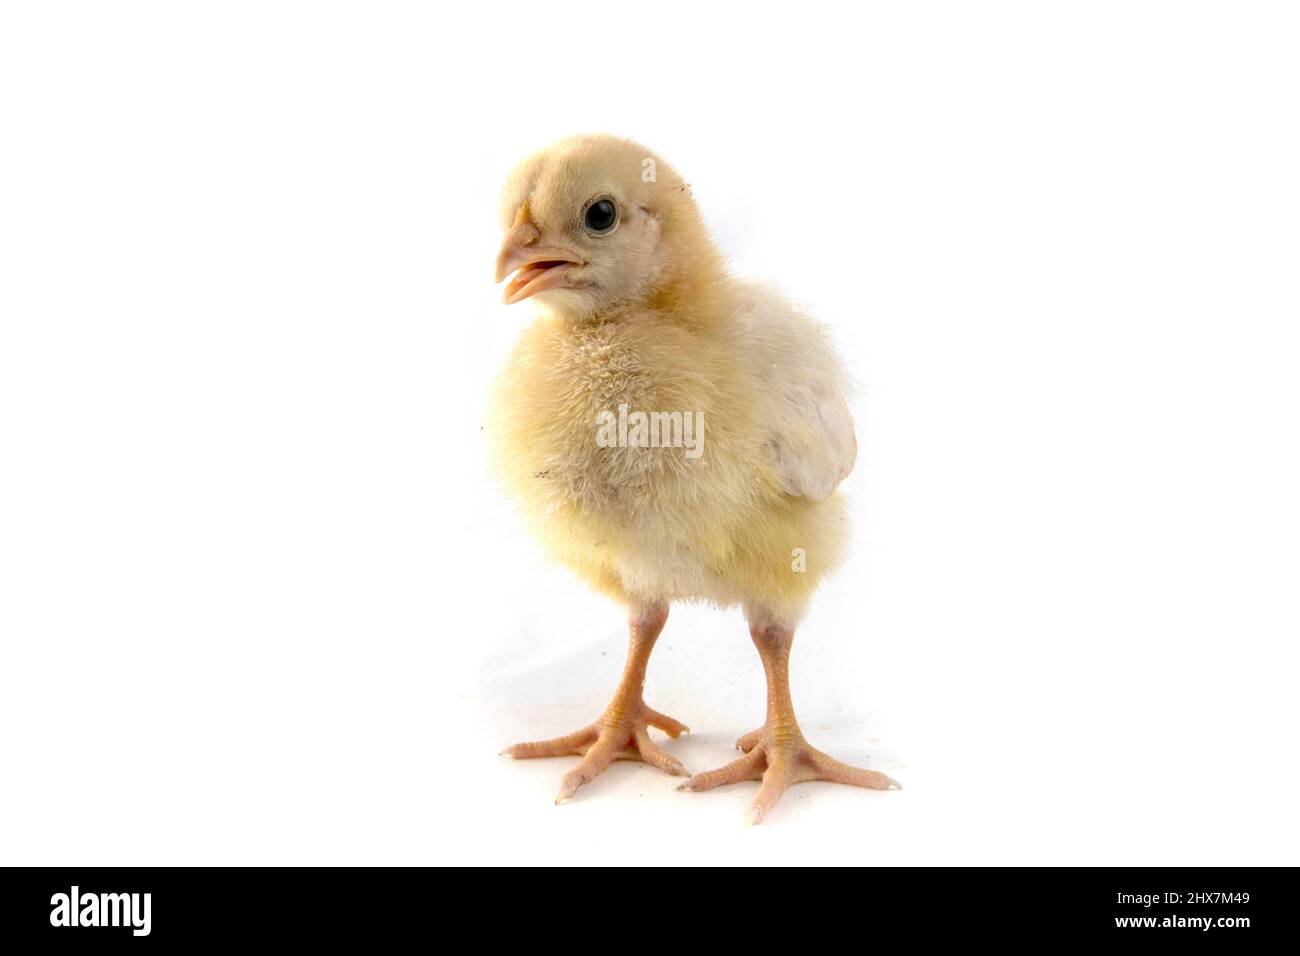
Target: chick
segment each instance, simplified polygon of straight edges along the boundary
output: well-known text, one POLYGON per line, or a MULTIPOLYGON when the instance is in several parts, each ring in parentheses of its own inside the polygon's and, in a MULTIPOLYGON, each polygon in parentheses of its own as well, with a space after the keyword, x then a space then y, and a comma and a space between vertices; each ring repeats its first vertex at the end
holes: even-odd
POLYGON ((687 185, 670 166, 640 145, 607 135, 568 138, 523 160, 509 176, 500 205, 505 238, 495 268, 507 304, 531 299, 539 314, 519 340, 495 389, 487 426, 499 473, 549 555, 628 610, 630 648, 623 676, 607 709, 596 722, 567 736, 512 746, 503 752, 517 758, 581 755, 558 789, 558 804, 619 759, 638 759, 674 775, 687 775, 681 763, 648 735, 651 726, 677 738, 686 725, 651 708, 641 699, 648 659, 675 600, 742 607, 767 676, 766 723, 736 742, 744 756, 720 769, 690 777, 679 789, 700 791, 743 780, 762 780, 748 820, 758 823, 791 783, 821 779, 881 790, 898 786, 882 773, 848 766, 811 747, 799 729, 790 695, 788 662, 794 630, 818 584, 841 558, 848 534, 844 502, 834 491, 855 464, 856 448, 845 373, 822 328, 771 288, 729 276, 687 185))

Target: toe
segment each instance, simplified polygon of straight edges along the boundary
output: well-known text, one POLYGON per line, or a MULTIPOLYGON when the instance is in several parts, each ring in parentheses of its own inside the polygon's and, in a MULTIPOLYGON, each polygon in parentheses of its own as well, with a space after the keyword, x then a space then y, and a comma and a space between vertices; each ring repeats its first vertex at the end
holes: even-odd
POLYGON ((744 734, 735 742, 736 749, 747 753, 753 750, 761 741, 763 731, 761 727, 760 729, 744 734))
POLYGON ((795 778, 793 771, 787 763, 777 763, 767 769, 762 778, 762 784, 756 797, 746 814, 746 824, 753 825, 761 822, 795 778))
POLYGON ((568 735, 545 740, 515 744, 501 751, 501 755, 506 755, 516 759, 528 759, 579 754, 596 739, 596 731, 589 727, 568 735))
POLYGON ((721 768, 696 775, 683 782, 677 789, 688 791, 702 791, 733 783, 761 778, 764 762, 761 752, 754 751, 721 768))
POLYGON ((688 776, 687 771, 679 760, 667 753, 654 743, 644 729, 638 729, 634 736, 637 751, 641 760, 648 764, 675 776, 688 776))
POLYGON ((649 725, 661 730, 675 738, 684 733, 689 733, 689 727, 670 717, 647 707, 646 712, 646 720, 649 725))
POLYGON ((841 762, 818 751, 811 759, 812 779, 834 782, 877 790, 902 789, 901 784, 880 772, 852 766, 841 762))
POLYGON ((602 736, 588 748, 582 759, 563 779, 555 801, 557 805, 573 797, 579 788, 602 773, 617 757, 623 747, 622 743, 609 736, 602 736))

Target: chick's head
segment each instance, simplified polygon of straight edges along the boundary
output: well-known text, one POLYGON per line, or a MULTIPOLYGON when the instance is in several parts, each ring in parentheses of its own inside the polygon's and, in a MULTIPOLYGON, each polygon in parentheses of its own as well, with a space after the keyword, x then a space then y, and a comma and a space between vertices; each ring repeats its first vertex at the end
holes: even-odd
POLYGON ((676 172, 642 145, 605 135, 565 139, 524 159, 510 174, 501 198, 501 220, 506 234, 496 265, 497 282, 512 276, 505 289, 504 300, 507 304, 533 298, 551 311, 578 316, 596 315, 664 293, 715 261, 716 256, 689 189, 676 172))

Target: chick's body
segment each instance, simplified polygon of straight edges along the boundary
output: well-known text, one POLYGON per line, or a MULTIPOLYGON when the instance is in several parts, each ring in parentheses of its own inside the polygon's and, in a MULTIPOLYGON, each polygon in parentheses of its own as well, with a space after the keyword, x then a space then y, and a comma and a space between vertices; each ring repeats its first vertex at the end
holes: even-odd
POLYGON ((847 471, 852 461, 851 433, 839 367, 820 329, 771 290, 719 277, 705 315, 631 308, 614 320, 572 322, 555 315, 543 316, 525 333, 498 384, 493 430, 500 470, 548 552, 600 590, 628 602, 688 600, 762 604, 792 620, 842 553, 846 531, 843 501, 823 486, 821 500, 787 493, 780 468, 782 450, 821 444, 823 431, 842 430, 839 470, 847 471), (697 423, 698 457, 689 457, 687 448, 602 447, 596 440, 601 413, 616 415, 620 406, 628 411, 692 414, 697 423), (841 414, 828 425, 816 412, 820 402, 841 414), (813 415, 798 415, 801 402, 813 415))
POLYGON ((512 757, 585 755, 562 785, 559 800, 567 799, 618 756, 638 758, 675 774, 685 770, 647 736, 650 725, 676 736, 685 726, 645 706, 640 693, 650 652, 674 600, 743 605, 769 681, 769 709, 765 726, 740 740, 746 756, 725 768, 687 780, 687 789, 704 789, 741 779, 764 780, 750 820, 759 820, 789 783, 824 778, 882 790, 894 784, 881 774, 841 765, 804 742, 790 702, 786 666, 793 630, 817 584, 840 561, 847 538, 845 507, 835 489, 853 466, 856 450, 844 371, 823 329, 773 289, 728 276, 686 184, 663 162, 635 143, 602 136, 568 139, 523 161, 510 176, 501 202, 505 240, 497 265, 498 282, 513 274, 504 294, 508 304, 532 297, 541 307, 499 377, 488 422, 498 473, 549 554, 628 608, 631 646, 623 680, 602 719, 572 735, 510 747, 512 757), (659 421, 649 434, 626 426, 639 416, 659 421))

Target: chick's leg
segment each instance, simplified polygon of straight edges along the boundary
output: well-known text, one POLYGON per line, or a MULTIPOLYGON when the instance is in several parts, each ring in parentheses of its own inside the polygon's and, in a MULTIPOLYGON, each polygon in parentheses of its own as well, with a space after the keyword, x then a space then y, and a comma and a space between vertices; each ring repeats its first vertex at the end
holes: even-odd
POLYGON ((901 787, 898 783, 881 773, 847 765, 812 747, 803 736, 796 719, 789 687, 788 667, 793 631, 767 614, 757 613, 750 616, 750 633, 762 660, 768 688, 767 718, 763 727, 739 738, 736 746, 746 754, 722 768, 697 775, 684 782, 678 790, 700 791, 747 780, 761 780, 760 790, 746 817, 750 824, 758 823, 770 811, 786 788, 794 783, 821 780, 881 790, 901 787))
POLYGON ((623 674, 612 701, 598 720, 574 733, 553 739, 513 745, 501 753, 517 759, 574 755, 584 758, 564 777, 556 799, 557 804, 571 798, 580 787, 600 774, 616 759, 640 760, 673 775, 684 776, 687 772, 681 763, 663 750, 649 738, 648 728, 652 726, 674 738, 689 730, 685 725, 648 707, 641 698, 649 658, 655 642, 666 622, 668 610, 665 603, 634 609, 629 620, 630 647, 623 674))

